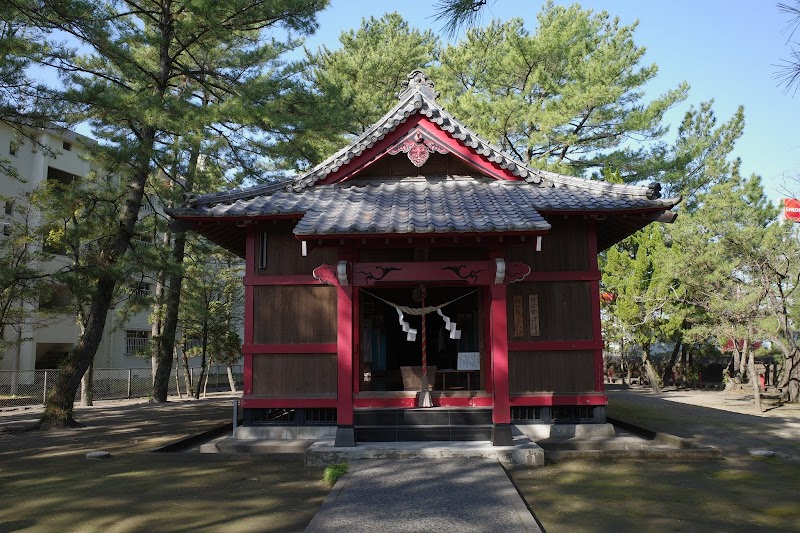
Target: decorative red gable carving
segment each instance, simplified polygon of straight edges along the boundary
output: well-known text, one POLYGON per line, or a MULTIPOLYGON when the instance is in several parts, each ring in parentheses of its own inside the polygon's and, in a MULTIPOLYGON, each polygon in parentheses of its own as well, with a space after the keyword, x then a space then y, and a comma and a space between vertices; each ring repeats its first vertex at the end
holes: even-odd
POLYGON ((389 149, 387 153, 391 155, 395 155, 401 153, 407 153, 409 159, 417 168, 422 167, 432 153, 446 154, 450 151, 439 143, 431 139, 424 137, 418 130, 403 139, 389 149))

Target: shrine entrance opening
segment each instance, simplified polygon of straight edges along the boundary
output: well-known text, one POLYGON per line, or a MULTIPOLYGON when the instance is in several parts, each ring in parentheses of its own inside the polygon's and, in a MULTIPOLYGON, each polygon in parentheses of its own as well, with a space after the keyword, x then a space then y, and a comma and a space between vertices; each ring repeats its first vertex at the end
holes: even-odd
MULTIPOLYGON (((422 317, 402 308, 417 309, 421 307, 418 294, 415 302, 414 286, 400 288, 364 289, 360 291, 359 321, 360 391, 419 391, 421 384, 422 346, 422 317), (402 326, 398 306, 406 326, 402 326), (413 330, 412 335, 403 329, 413 330)), ((434 391, 485 391, 486 363, 484 344, 484 318, 481 289, 476 287, 426 287, 425 307, 440 308, 426 313, 426 353, 428 377, 434 391)))

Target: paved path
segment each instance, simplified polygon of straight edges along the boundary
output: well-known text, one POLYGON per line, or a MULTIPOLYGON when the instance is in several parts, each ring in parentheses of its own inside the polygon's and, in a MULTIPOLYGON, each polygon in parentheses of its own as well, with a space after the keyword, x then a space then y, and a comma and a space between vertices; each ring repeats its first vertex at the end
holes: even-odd
POLYGON ((351 472, 340 480, 306 529, 307 533, 330 532, 418 532, 441 531, 476 532, 541 532, 540 528, 499 463, 487 461, 375 460, 350 463, 351 472))
POLYGON ((680 391, 667 391, 660 397, 645 389, 609 390, 609 416, 651 429, 691 439, 699 444, 717 447, 726 456, 748 454, 751 449, 763 449, 775 451, 777 456, 787 460, 800 461, 800 411, 794 406, 786 406, 761 415, 747 413, 736 405, 742 401, 741 397, 720 391, 704 391, 691 394, 680 391), (741 412, 730 411, 734 408, 741 412))

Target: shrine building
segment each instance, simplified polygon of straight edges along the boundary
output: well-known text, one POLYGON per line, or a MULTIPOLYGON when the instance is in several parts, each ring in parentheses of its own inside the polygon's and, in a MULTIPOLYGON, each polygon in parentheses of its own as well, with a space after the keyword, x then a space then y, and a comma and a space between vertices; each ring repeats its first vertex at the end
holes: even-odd
POLYGON ((496 445, 511 445, 512 424, 604 423, 607 397, 604 391, 598 253, 653 222, 672 222, 679 198, 661 199, 660 185, 634 186, 584 179, 533 169, 486 141, 437 103, 434 85, 421 70, 410 73, 396 105, 368 130, 324 162, 290 181, 193 197, 183 207, 169 211, 178 222, 246 260, 245 293, 243 428, 280 427, 329 432, 338 447, 365 441, 440 440, 490 440, 496 445))

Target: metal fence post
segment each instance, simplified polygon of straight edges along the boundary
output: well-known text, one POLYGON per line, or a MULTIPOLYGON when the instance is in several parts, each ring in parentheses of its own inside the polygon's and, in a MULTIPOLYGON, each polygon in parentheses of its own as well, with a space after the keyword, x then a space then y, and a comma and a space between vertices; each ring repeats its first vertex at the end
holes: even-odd
POLYGON ((46 404, 47 392, 47 370, 45 370, 44 373, 43 395, 43 404, 46 404))
POLYGON ((132 369, 128 368, 127 385, 127 398, 129 399, 131 398, 132 380, 132 369))

